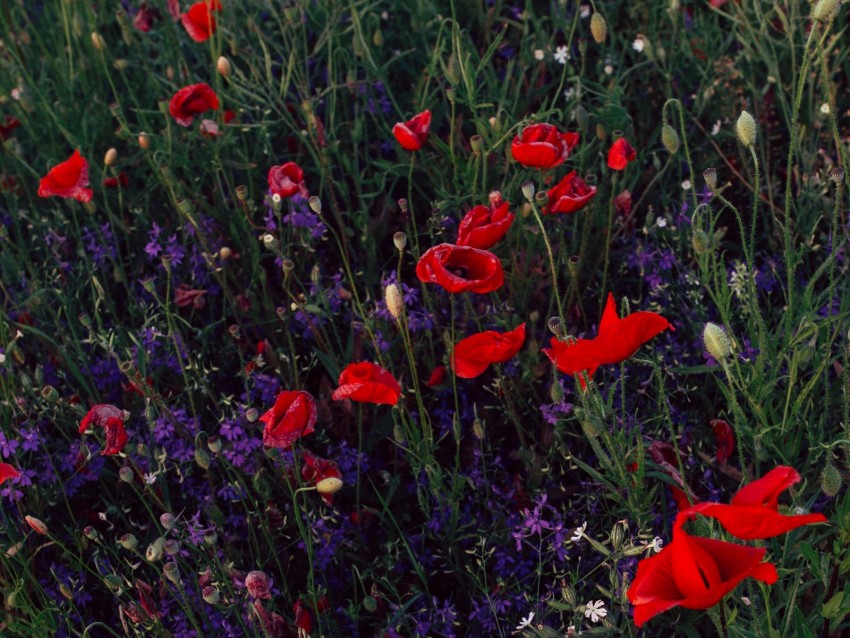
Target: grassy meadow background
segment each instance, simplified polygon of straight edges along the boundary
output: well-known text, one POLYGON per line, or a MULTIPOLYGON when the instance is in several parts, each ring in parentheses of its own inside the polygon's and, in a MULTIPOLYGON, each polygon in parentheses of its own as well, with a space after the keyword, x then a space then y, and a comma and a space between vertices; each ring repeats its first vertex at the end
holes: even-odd
MULTIPOLYGON (((196 43, 177 18, 189 1, 0 0, 0 460, 17 470, 0 488, 0 634, 7 636, 537 637, 612 636, 833 637, 850 635, 850 498, 844 484, 850 468, 850 240, 846 198, 850 127, 848 7, 837 1, 556 1, 222 0, 211 38, 196 43), (727 502, 740 487, 778 466, 791 466, 803 477, 781 496, 780 513, 822 512, 828 521, 754 543, 778 569, 775 585, 747 579, 708 610, 675 607, 637 628, 627 593, 639 563, 670 543, 678 499, 727 502), (517 217, 493 251, 504 269, 504 284, 495 292, 453 294, 416 276, 417 261, 431 247, 456 241, 459 220, 497 190, 517 217), (602 365, 590 380, 559 372, 542 351, 558 335, 592 339, 610 292, 620 314, 658 312, 676 329, 663 331, 620 364, 602 365), (468 380, 451 373, 453 346, 475 332, 513 330, 524 322, 527 335, 517 355, 468 380), (261 420, 282 390, 306 391, 316 399, 316 429, 286 449, 265 446, 261 420), (511 157, 513 138, 537 122, 580 135, 566 163, 551 169, 526 168, 511 157), (389 370, 403 391, 395 406, 332 400, 342 370, 364 360, 389 370), (40 180, 77 150, 88 160, 91 202, 38 196, 40 180), (598 192, 575 213, 539 215, 544 193, 573 170, 598 192), (87 411, 100 403, 125 411, 127 442, 120 453, 103 455, 104 429, 78 430, 87 411), (168 110, 177 90, 200 82, 213 88, 221 104, 181 127, 168 110), (275 203, 267 185, 268 169, 288 162, 303 168, 304 191, 275 203), (431 130, 420 151, 406 152, 393 137, 393 126, 429 109, 431 130), (634 147, 637 157, 622 170, 609 169, 608 150, 621 137, 634 147), (339 492, 321 495, 309 470, 318 467, 343 481, 339 492), (755 143, 743 144, 735 126, 743 110, 755 118, 755 143), (398 321, 384 302, 386 286, 399 283, 404 309, 398 321), (702 333, 710 321, 722 331, 709 354, 702 333)), ((718 524, 702 517, 689 524, 692 534, 730 540, 718 524)))

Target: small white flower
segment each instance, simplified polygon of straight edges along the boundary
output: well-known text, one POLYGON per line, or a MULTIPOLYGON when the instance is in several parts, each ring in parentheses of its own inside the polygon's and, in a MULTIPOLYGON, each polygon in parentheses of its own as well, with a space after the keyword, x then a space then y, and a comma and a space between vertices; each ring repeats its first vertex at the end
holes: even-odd
POLYGON ((533 54, 535 59, 535 60, 542 61, 545 57, 545 52, 541 49, 535 49, 533 54))
POLYGON ((656 536, 648 546, 651 550, 657 553, 661 552, 663 547, 663 541, 660 537, 656 536))
POLYGON ((600 600, 594 601, 590 601, 586 604, 585 617, 590 618, 592 622, 596 623, 601 619, 607 617, 607 611, 604 606, 604 601, 600 600))
POLYGON ((584 532, 587 526, 587 522, 585 520, 580 526, 576 528, 571 538, 571 542, 578 542, 584 536, 584 532))
POLYGON ((591 13, 591 6, 588 4, 582 4, 580 8, 580 15, 582 19, 590 17, 591 13))
POLYGON ((558 46, 553 56, 556 61, 563 65, 567 63, 566 62, 570 57, 569 51, 566 45, 558 46))
POLYGON ((632 43, 632 47, 635 51, 639 53, 643 51, 645 46, 645 41, 642 36, 638 36, 632 43))
POLYGON ((686 191, 691 189, 692 187, 691 181, 688 178, 681 183, 681 188, 686 191))
POLYGON ((6 356, 4 353, 0 353, 0 365, 2 365, 4 364, 6 360, 6 356))
POLYGON ((522 619, 520 623, 516 628, 516 632, 521 630, 524 629, 530 625, 534 617, 534 612, 530 612, 528 617, 522 619))
POLYGON ((665 228, 667 225, 667 221, 665 217, 658 217, 656 221, 656 225, 660 228, 665 228))
POLYGON ((720 131, 722 122, 718 119, 713 125, 711 130, 711 134, 712 136, 716 136, 720 131))
POLYGON ((608 64, 604 66, 604 71, 606 75, 610 75, 612 74, 614 70, 612 64, 608 64))
POLYGON ((742 596, 741 600, 745 606, 749 606, 751 605, 751 601, 748 597, 744 596, 742 596))
POLYGON ((828 115, 830 112, 830 107, 828 103, 823 103, 820 107, 820 112, 825 115, 828 115))
POLYGON ((145 473, 143 476, 144 483, 148 485, 153 485, 157 479, 158 473, 145 473))
POLYGON ((564 90, 564 95, 565 99, 570 100, 573 96, 575 92, 575 88, 574 87, 570 87, 564 90))

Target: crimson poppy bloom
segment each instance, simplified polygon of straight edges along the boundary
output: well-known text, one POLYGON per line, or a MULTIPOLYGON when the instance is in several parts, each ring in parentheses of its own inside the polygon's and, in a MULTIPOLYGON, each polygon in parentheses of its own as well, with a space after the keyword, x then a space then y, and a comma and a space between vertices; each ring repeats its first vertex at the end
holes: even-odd
POLYGON ((628 163, 636 158, 636 151, 625 138, 618 138, 613 144, 609 150, 608 159, 607 161, 609 168, 620 171, 624 169, 628 163))
POLYGON ((752 577, 767 584, 773 584, 779 578, 773 563, 762 563, 767 548, 755 548, 722 541, 691 536, 681 528, 689 517, 687 511, 678 514, 673 531, 673 540, 658 554, 640 561, 635 578, 626 595, 634 607, 634 623, 639 627, 656 615, 677 606, 693 609, 706 609, 716 604, 745 578, 752 577))
POLYGON ((21 475, 19 471, 13 466, 6 463, 0 462, 0 486, 7 480, 17 478, 21 475))
POLYGON ((503 333, 492 331, 484 331, 465 338, 456 345, 453 352, 452 363, 453 370, 458 377, 467 378, 475 378, 484 372, 490 364, 508 361, 518 353, 524 343, 526 335, 526 324, 522 323, 514 330, 503 333))
POLYGON ((767 539, 808 524, 823 522, 827 520, 824 515, 816 513, 786 516, 778 513, 778 498, 780 493, 801 480, 799 473, 791 467, 778 466, 763 477, 750 483, 739 490, 729 505, 717 503, 700 503, 685 511, 691 513, 697 513, 716 519, 731 534, 743 540, 767 539))
POLYGON ((561 132, 555 126, 544 123, 539 123, 526 126, 519 135, 515 136, 511 148, 513 158, 526 167, 549 169, 562 164, 579 141, 579 133, 561 132))
POLYGON ((547 214, 561 213, 566 214, 577 212, 585 206, 597 193, 597 187, 588 185, 575 171, 570 171, 558 184, 548 191, 548 197, 549 203, 543 212, 547 214))
POLYGON ((509 210, 509 202, 501 201, 495 208, 482 205, 477 205, 468 212, 461 221, 458 228, 457 246, 470 246, 478 249, 485 250, 496 244, 508 231, 515 217, 509 210))
POLYGON ((190 126, 195 115, 211 110, 219 109, 219 99, 213 89, 205 83, 199 83, 181 88, 170 100, 169 111, 177 123, 185 127, 190 126))
POLYGON ((0 123, 0 141, 5 141, 16 128, 20 125, 20 121, 16 118, 7 114, 3 119, 3 123, 0 123))
POLYGON ((263 442, 265 446, 287 449, 300 437, 314 432, 314 427, 317 420, 317 408, 314 398, 309 393, 302 391, 282 391, 277 396, 273 407, 258 419, 266 425, 263 431, 263 442))
POLYGON ((399 122, 394 125, 392 132, 398 142, 405 150, 413 152, 420 150, 427 138, 430 128, 431 118, 431 114, 430 110, 425 110, 406 122, 399 122))
POLYGON ((445 243, 431 248, 422 255, 416 267, 416 273, 419 280, 425 283, 436 283, 451 293, 472 292, 482 294, 496 290, 502 286, 504 279, 502 267, 498 258, 490 252, 467 246, 459 246, 445 243))
POLYGON ((86 188, 89 184, 88 163, 86 159, 81 156, 79 150, 75 150, 69 159, 51 168, 47 175, 40 180, 37 196, 43 197, 56 196, 75 199, 79 202, 86 203, 92 200, 93 192, 90 188, 86 188))
POLYGON ((128 441, 128 436, 124 427, 124 420, 129 417, 129 413, 109 404, 97 404, 92 407, 82 420, 79 427, 79 433, 82 434, 92 425, 103 428, 105 432, 105 446, 100 455, 110 455, 120 453, 128 441))
POLYGON ((635 312, 623 319, 618 318, 613 294, 609 293, 606 306, 599 326, 597 338, 589 339, 577 339, 571 342, 566 342, 553 337, 550 343, 551 348, 542 350, 562 373, 574 375, 586 370, 591 378, 599 365, 619 363, 631 357, 645 343, 666 329, 675 329, 664 317, 652 312, 635 312))
POLYGON ((282 165, 271 167, 268 174, 268 185, 273 194, 276 194, 283 198, 289 197, 306 190, 304 183, 304 172, 295 162, 288 162, 282 165))
POLYGON ((220 0, 205 0, 207 1, 197 2, 192 5, 187 12, 181 15, 180 19, 190 38, 196 42, 206 42, 216 30, 217 26, 213 11, 220 11, 222 8, 220 0))
POLYGON ((396 404, 401 394, 401 388, 390 372, 373 363, 364 361, 357 363, 351 363, 341 373, 338 382, 338 388, 332 393, 332 399, 336 401, 348 398, 355 401, 368 403, 392 405, 396 404))

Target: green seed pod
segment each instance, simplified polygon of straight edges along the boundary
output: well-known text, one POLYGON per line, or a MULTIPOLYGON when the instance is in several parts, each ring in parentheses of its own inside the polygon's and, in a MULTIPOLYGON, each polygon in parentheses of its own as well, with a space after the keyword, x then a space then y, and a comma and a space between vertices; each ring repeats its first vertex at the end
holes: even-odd
POLYGON ((208 604, 215 605, 219 604, 220 598, 220 592, 214 586, 208 586, 203 589, 202 594, 204 599, 208 604))
POLYGON ((692 243, 695 253, 699 255, 707 253, 710 249, 711 242, 708 234, 701 230, 694 230, 692 237, 692 243))
POLYGON ((180 584, 180 577, 177 565, 173 562, 169 562, 164 565, 163 569, 163 573, 166 578, 175 584, 180 584))
POLYGON ((372 596, 366 596, 363 601, 363 606, 369 613, 374 612, 377 608, 377 600, 372 596))
POLYGON ((610 535, 610 539, 614 550, 619 550, 625 539, 626 527, 622 521, 618 521, 613 527, 610 535))
POLYGON ((586 109, 580 104, 574 109, 574 115, 577 123, 582 133, 586 134, 589 128, 589 115, 586 109))
POLYGON ((195 450, 195 460, 199 467, 205 470, 209 469, 211 464, 209 455, 202 449, 199 448, 195 450))
POLYGON ((563 401, 564 397, 564 392, 562 386, 556 379, 551 386, 550 397, 553 403, 559 404, 563 401))
POLYGON ((676 154, 680 144, 679 137, 676 131, 672 126, 665 124, 662 128, 661 136, 663 147, 671 154, 676 154))
POLYGON ((131 533, 127 533, 119 537, 119 544, 124 548, 128 550, 133 550, 137 548, 138 542, 137 538, 131 533))
POLYGON ((842 485, 843 480, 840 472, 833 462, 831 458, 828 458, 821 475, 821 490, 828 496, 833 497, 837 495, 842 485))

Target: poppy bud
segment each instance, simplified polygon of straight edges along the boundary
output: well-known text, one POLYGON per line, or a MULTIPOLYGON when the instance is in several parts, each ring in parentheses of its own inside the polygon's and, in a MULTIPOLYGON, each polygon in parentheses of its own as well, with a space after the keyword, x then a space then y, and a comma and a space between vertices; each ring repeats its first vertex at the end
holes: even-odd
POLYGON ((120 536, 118 540, 120 545, 124 548, 128 550, 135 550, 138 544, 137 538, 131 533, 127 533, 120 536))
POLYGON ((456 90, 454 87, 450 87, 446 89, 446 97, 449 102, 449 103, 453 104, 455 102, 456 96, 456 90))
POLYGON ((833 497, 837 495, 842 485, 842 477, 840 472, 834 464, 831 458, 828 458, 821 475, 821 490, 828 496, 833 497))
POLYGON ((598 13, 594 13, 591 17, 590 26, 592 37, 599 45, 605 41, 607 34, 607 24, 603 16, 598 13))
POLYGON ((129 467, 125 466, 120 468, 119 473, 119 479, 124 482, 131 483, 134 479, 134 471, 129 467))
POLYGON ((96 32, 91 32, 91 41, 94 48, 99 51, 106 51, 106 45, 105 41, 101 35, 96 32))
POLYGON ((381 30, 377 28, 373 35, 373 44, 377 47, 382 47, 384 42, 384 38, 381 30))
POLYGON ((391 283, 385 288, 385 303, 390 313, 397 321, 402 317, 404 309, 404 304, 402 294, 397 284, 391 283))
POLYGON ((574 607, 575 607, 577 603, 577 599, 576 594, 573 588, 570 585, 566 585, 562 588, 561 595, 565 602, 574 607))
POLYGON ((171 531, 174 527, 176 520, 173 514, 167 512, 160 515, 160 522, 166 531, 171 531))
POLYGON ((474 153, 479 154, 483 152, 484 148, 483 140, 482 136, 478 135, 473 135, 470 139, 471 148, 474 153))
POLYGON ((751 146, 755 143, 757 134, 757 127, 753 116, 746 111, 743 110, 736 123, 736 131, 739 141, 746 146, 751 146))
POLYGON ((453 52, 449 58, 448 62, 446 65, 446 77, 452 85, 456 85, 460 80, 460 73, 459 64, 456 56, 453 52))
POLYGON ((198 466, 205 470, 209 469, 210 465, 210 457, 204 450, 200 449, 196 449, 194 457, 196 462, 198 466))
POLYGON ((323 479, 316 484, 316 488, 319 493, 323 495, 332 495, 339 491, 343 486, 343 482, 341 479, 334 477, 330 477, 323 479))
POLYGON ((583 134, 586 134, 589 126, 589 116, 587 110, 580 104, 576 106, 574 112, 574 116, 577 123, 583 134))
POLYGON ((125 71, 129 66, 129 61, 122 58, 120 58, 113 61, 113 68, 119 71, 125 71))
POLYGON ((404 251, 405 247, 406 247, 407 237, 405 233, 401 231, 399 231, 393 234, 393 242, 397 250, 400 252, 404 251))
POLYGON ((137 139, 139 145, 143 150, 147 150, 150 146, 150 140, 148 134, 144 133, 140 133, 137 139))
POLYGON ((601 123, 597 123, 595 131, 597 138, 601 141, 605 141, 607 134, 607 130, 604 124, 600 122, 601 123))
POLYGON ((53 402, 58 401, 59 397, 58 391, 51 385, 45 385, 41 391, 41 395, 46 401, 53 402))
POLYGON ((705 347, 708 352, 715 360, 720 361, 728 357, 731 352, 731 343, 724 329, 716 324, 710 322, 705 325, 703 335, 703 339, 705 347))
POLYGON ((396 424, 393 429, 393 437, 396 443, 403 446, 406 442, 406 438, 404 434, 403 430, 399 424, 396 424))
POLYGON ((175 584, 180 584, 180 578, 177 565, 173 562, 169 562, 164 565, 163 569, 163 573, 166 578, 175 584))
POLYGON ((42 535, 47 535, 48 531, 48 527, 41 520, 29 515, 24 517, 27 523, 33 530, 42 535))
POLYGON ((159 537, 149 545, 146 551, 146 559, 151 562, 157 561, 163 556, 165 539, 161 537, 159 537))
POLYGON ((492 129, 497 133, 501 131, 501 124, 499 120, 495 116, 488 118, 488 122, 492 129))
POLYGON ((122 586, 123 582, 122 578, 116 574, 109 574, 104 577, 103 581, 109 590, 113 592, 118 593, 122 590, 122 586))
POLYGON ((839 185, 843 182, 845 175, 844 169, 840 167, 835 167, 830 170, 829 174, 829 178, 837 185, 839 185))
POLYGON ((820 0, 815 6, 812 16, 814 20, 818 20, 823 22, 827 22, 832 20, 840 9, 841 0, 820 0))
POLYGON ((99 538, 99 533, 94 527, 90 526, 86 526, 83 531, 84 536, 88 539, 94 541, 99 538))
POLYGON ((220 56, 217 61, 216 67, 219 74, 225 78, 230 76, 232 69, 230 61, 224 56, 220 56))
POLYGON ((321 199, 317 196, 311 196, 308 200, 308 204, 312 211, 320 216, 322 212, 322 204, 321 199))
POLYGON ((116 148, 109 148, 105 154, 104 159, 104 165, 107 167, 112 166, 117 160, 118 156, 116 148))
POLYGON ((363 606, 366 611, 372 613, 377 609, 377 601, 374 596, 368 595, 363 600, 363 606))
POLYGON ((551 399, 554 404, 559 404, 563 401, 564 397, 564 392, 562 387, 560 383, 556 379, 551 387, 550 394, 551 399))
POLYGON ((219 257, 223 262, 231 258, 233 253, 231 248, 224 246, 219 251, 219 257))
POLYGON ((205 601, 209 604, 213 605, 217 605, 220 600, 220 595, 219 590, 212 586, 207 586, 202 590, 202 595, 205 601))
POLYGON ((528 181, 523 183, 521 187, 523 195, 529 203, 534 200, 535 192, 535 187, 534 182, 528 181))
POLYGON ((707 253, 710 249, 711 242, 708 234, 701 230, 698 229, 693 232, 692 239, 692 243, 695 253, 699 255, 707 253))
POLYGON ((610 537, 611 543, 615 551, 621 547, 625 538, 626 527, 624 521, 618 521, 611 530, 610 537))
POLYGON ((208 439, 207 444, 208 449, 213 453, 216 454, 220 452, 222 448, 222 442, 220 437, 216 436, 213 436, 208 439))
POLYGON ((661 135, 662 143, 666 150, 671 154, 676 154, 680 144, 678 135, 676 131, 672 126, 666 124, 663 125, 661 135))

